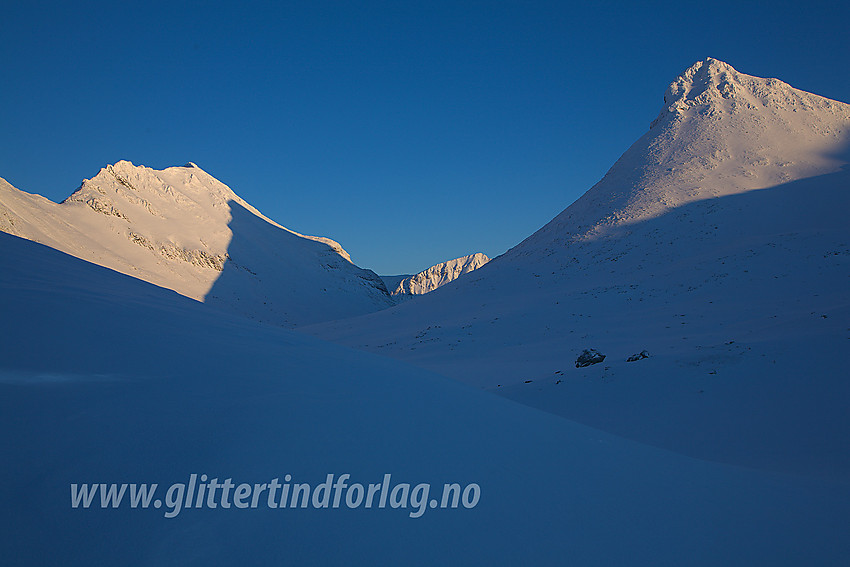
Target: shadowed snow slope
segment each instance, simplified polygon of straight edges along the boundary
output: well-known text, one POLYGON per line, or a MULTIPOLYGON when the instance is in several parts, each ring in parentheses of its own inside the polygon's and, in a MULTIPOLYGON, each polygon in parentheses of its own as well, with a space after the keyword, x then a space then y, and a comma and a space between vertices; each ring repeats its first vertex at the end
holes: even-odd
POLYGON ((269 220, 222 183, 193 164, 157 170, 122 161, 104 168, 60 204, 19 191, 0 178, 0 229, 180 293, 253 318, 288 326, 362 314, 392 305, 382 281, 373 272, 356 267, 341 246, 330 239, 300 235, 269 220), (211 293, 211 289, 224 274, 228 281, 211 293))
POLYGON ((462 275, 481 267, 489 261, 488 257, 481 252, 447 261, 433 266, 412 276, 400 280, 397 285, 391 293, 394 296, 417 295, 428 293, 456 279, 462 275))
POLYGON ((698 457, 751 466, 850 478, 850 456, 847 452, 850 350, 850 230, 845 218, 850 202, 849 106, 791 88, 780 81, 742 75, 726 64, 709 58, 689 69, 666 90, 665 107, 650 129, 616 163, 599 183, 534 235, 462 280, 382 313, 310 327, 317 336, 400 359, 605 430, 698 457), (576 356, 592 347, 607 355, 603 363, 576 369, 576 356), (650 357, 629 363, 625 359, 645 350, 650 357))
POLYGON ((515 403, 395 361, 333 345, 294 332, 213 311, 176 294, 23 239, 0 233, 0 350, 0 455, 0 501, 6 521, 0 537, 3 565, 373 565, 766 565, 837 564, 850 553, 846 519, 850 504, 848 484, 716 464, 635 443, 515 403), (255 508, 191 508, 168 520, 169 505, 132 508, 126 499, 116 508, 101 509, 99 495, 90 509, 70 506, 71 483, 158 483, 157 499, 164 498, 171 483, 187 483, 191 473, 240 484, 283 482, 320 484, 331 474, 351 473, 348 483, 380 483, 386 472, 397 483, 432 483, 432 498, 444 483, 480 484, 480 502, 470 509, 425 508, 422 517, 410 518, 413 508, 347 508, 271 508, 264 493, 255 508))

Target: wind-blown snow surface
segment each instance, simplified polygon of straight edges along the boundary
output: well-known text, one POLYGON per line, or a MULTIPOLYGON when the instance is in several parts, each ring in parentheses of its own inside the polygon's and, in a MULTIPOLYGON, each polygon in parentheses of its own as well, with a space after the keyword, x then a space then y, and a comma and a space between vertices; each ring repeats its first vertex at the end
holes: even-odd
POLYGON ((481 267, 489 261, 488 257, 482 253, 473 254, 440 263, 409 277, 402 279, 390 294, 394 296, 410 296, 428 293, 456 279, 461 276, 481 267))
POLYGON ((459 282, 382 313, 310 328, 318 336, 403 360, 566 417, 628 437, 698 457, 749 466, 849 479, 850 387, 850 230, 846 219, 850 201, 850 106, 794 89, 778 80, 751 77, 711 58, 692 66, 666 90, 665 107, 650 129, 617 162, 599 183, 534 235, 459 282), (581 351, 592 347, 607 355, 603 363, 579 369, 573 364, 581 351), (626 358, 645 350, 650 358, 627 363, 626 358))
POLYGON ((220 313, 173 293, 8 234, 0 234, 0 427, 1 431, 0 507, 4 518, 0 549, 4 565, 405 565, 773 565, 838 564, 850 551, 846 534, 850 487, 830 481, 720 465, 645 446, 538 411, 391 360, 339 347, 287 330, 220 313), (323 482, 327 473, 351 473, 353 482, 378 482, 388 472, 395 482, 479 483, 481 500, 474 509, 427 509, 421 518, 409 518, 410 509, 265 509, 189 509, 168 520, 162 508, 72 509, 70 483, 186 482, 191 473, 256 484, 291 473, 294 482, 323 482))
POLYGON ((258 320, 289 326, 363 314, 392 305, 383 283, 373 272, 356 267, 339 244, 327 238, 302 236, 268 219, 223 184, 194 164, 157 170, 122 161, 104 168, 60 204, 18 190, 0 178, 0 229, 183 294, 258 320))

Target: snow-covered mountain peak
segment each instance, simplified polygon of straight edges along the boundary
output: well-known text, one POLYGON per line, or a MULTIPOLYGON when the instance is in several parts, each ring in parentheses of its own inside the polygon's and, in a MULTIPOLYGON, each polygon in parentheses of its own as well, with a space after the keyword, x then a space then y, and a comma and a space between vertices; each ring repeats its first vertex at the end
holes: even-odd
POLYGON ((765 79, 740 73, 728 64, 710 58, 693 65, 675 80, 665 92, 664 107, 648 132, 629 148, 598 183, 545 227, 517 248, 526 248, 534 243, 593 239, 610 232, 613 228, 652 218, 691 202, 747 192, 814 176, 837 172, 850 161, 850 105, 796 89, 777 79, 765 79))
POLYGON ((226 185, 196 166, 170 167, 163 170, 156 170, 143 166, 136 166, 130 161, 122 160, 113 165, 106 165, 95 177, 85 180, 77 191, 64 201, 68 203, 82 202, 94 207, 91 202, 108 203, 118 210, 121 206, 142 207, 155 216, 172 216, 184 209, 224 209, 229 201, 234 201, 251 210, 250 206, 226 185))
POLYGON ((158 170, 122 160, 112 165, 107 165, 93 178, 84 180, 79 189, 63 201, 63 205, 85 205, 96 212, 125 219, 172 225, 176 222, 181 228, 177 234, 203 234, 207 227, 226 225, 232 221, 231 204, 235 203, 266 222, 295 235, 326 244, 335 252, 351 263, 350 255, 335 241, 329 238, 304 235, 288 229, 265 216, 234 192, 231 188, 191 162, 184 166, 176 166, 158 170))
POLYGON ((307 236, 294 232, 267 218, 225 184, 194 164, 157 170, 124 160, 104 167, 60 204, 0 184, 0 229, 186 295, 277 324, 292 325, 358 314, 389 306, 393 303, 382 281, 373 272, 356 267, 340 244, 328 238, 307 236), (323 310, 309 307, 314 304, 322 304, 323 310))
POLYGON ((664 95, 665 106, 652 126, 668 118, 682 118, 690 109, 696 109, 707 118, 724 113, 735 113, 766 112, 779 116, 786 112, 794 112, 818 110, 823 111, 833 111, 833 101, 794 88, 779 79, 757 77, 741 73, 728 64, 713 58, 708 58, 692 65, 669 85, 664 95))
POLYGON ((685 108, 689 102, 708 103, 719 98, 729 99, 735 95, 739 73, 727 63, 711 58, 697 62, 680 75, 668 88, 664 96, 664 101, 674 107, 680 105, 685 108))

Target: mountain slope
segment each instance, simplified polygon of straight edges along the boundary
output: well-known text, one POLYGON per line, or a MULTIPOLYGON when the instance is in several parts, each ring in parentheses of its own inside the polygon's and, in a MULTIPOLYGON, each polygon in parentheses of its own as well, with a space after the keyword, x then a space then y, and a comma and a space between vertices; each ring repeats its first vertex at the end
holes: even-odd
POLYGON ((392 296, 417 295, 428 293, 456 279, 462 275, 481 267, 489 261, 488 257, 482 253, 476 253, 437 264, 410 277, 402 279, 391 292, 392 296))
POLYGON ((850 204, 849 105, 800 91, 774 79, 762 79, 739 73, 728 65, 709 58, 688 69, 665 92, 665 107, 650 128, 593 188, 535 234, 462 281, 382 313, 309 328, 315 335, 407 361, 598 428, 699 457, 743 465, 850 478, 850 458, 843 449, 850 423, 845 407, 850 401, 850 388, 842 377, 850 361, 848 350, 850 310, 850 234, 844 212, 850 204), (596 349, 607 356, 603 363, 576 369, 576 360, 585 349, 596 349), (645 349, 650 358, 625 362, 645 349))
POLYGON ((533 248, 543 249, 547 244, 590 240, 602 236, 609 230, 652 218, 685 204, 774 186, 796 180, 840 171, 850 157, 850 106, 796 89, 776 79, 763 79, 739 73, 728 64, 709 58, 692 66, 670 85, 664 95, 665 106, 646 134, 629 149, 594 187, 534 235, 519 245, 513 254, 529 253, 533 248))
POLYGON ((236 564, 351 565, 352 561, 370 565, 563 565, 566 558, 579 565, 769 565, 838 564, 850 553, 845 521, 850 505, 849 485, 715 464, 637 444, 505 400, 397 362, 327 344, 301 334, 208 309, 177 294, 14 236, 0 233, 0 431, 0 449, 8 466, 0 467, 0 503, 8 520, 0 536, 0 550, 7 565, 231 565, 236 564), (347 483, 378 483, 389 473, 392 485, 428 483, 437 499, 444 483, 479 484, 482 496, 474 508, 425 507, 421 518, 410 517, 415 506, 348 507, 345 493, 338 508, 268 507, 271 480, 309 484, 316 490, 328 475, 352 474, 347 483), (208 506, 221 501, 222 489, 169 517, 167 487, 189 481, 191 474, 246 484, 263 494, 248 508, 208 506), (71 506, 69 486, 86 483, 157 483, 162 506, 101 505, 98 497, 89 509, 71 506))
POLYGON ((287 326, 356 315, 380 309, 392 304, 381 281, 373 272, 353 266, 347 253, 332 239, 302 236, 269 220, 222 183, 193 164, 159 171, 122 161, 104 168, 60 204, 19 191, 0 179, 0 229, 167 288, 194 299, 211 303, 253 318, 287 326))

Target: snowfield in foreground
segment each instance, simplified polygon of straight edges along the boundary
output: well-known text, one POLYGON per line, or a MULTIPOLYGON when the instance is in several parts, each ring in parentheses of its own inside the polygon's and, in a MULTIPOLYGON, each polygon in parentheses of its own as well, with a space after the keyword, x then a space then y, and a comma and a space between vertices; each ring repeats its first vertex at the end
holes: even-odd
POLYGON ((4 270, 0 271, 0 345, 0 424, 5 432, 0 447, 6 463, 0 474, 0 500, 8 520, 0 538, 0 549, 6 565, 231 565, 235 563, 314 565, 743 565, 833 564, 850 553, 845 520, 850 504, 850 486, 821 479, 725 466, 646 446, 538 411, 397 362, 325 343, 287 330, 221 314, 178 295, 17 237, 0 234, 4 270), (479 484, 481 499, 474 508, 428 509, 420 518, 410 518, 410 508, 268 509, 187 509, 169 520, 156 508, 71 508, 71 483, 185 483, 192 473, 257 484, 290 474, 294 482, 321 483, 327 475, 348 473, 361 482, 378 482, 389 473, 395 482, 479 484))

